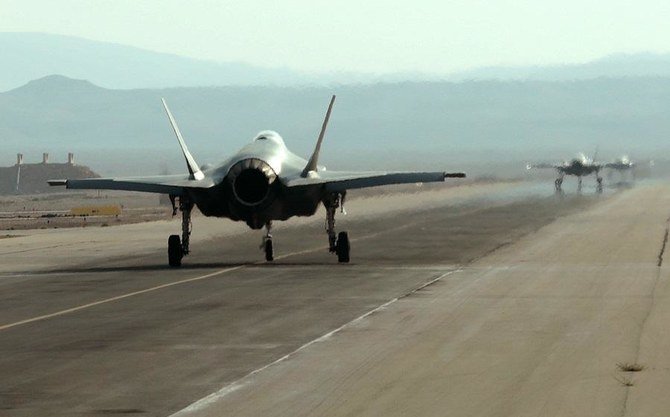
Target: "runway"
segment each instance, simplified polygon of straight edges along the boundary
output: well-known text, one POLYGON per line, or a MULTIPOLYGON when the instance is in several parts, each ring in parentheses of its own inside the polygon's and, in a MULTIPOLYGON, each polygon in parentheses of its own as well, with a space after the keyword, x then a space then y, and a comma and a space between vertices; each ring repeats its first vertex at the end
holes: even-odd
MULTIPOLYGON (((253 261, 260 235, 236 233, 195 242, 185 269, 166 269, 164 251, 115 251, 113 256, 98 255, 94 261, 51 258, 44 248, 38 269, 20 268, 14 257, 31 249, 18 238, 0 241, 0 258, 4 265, 0 280, 0 416, 145 414, 149 415, 445 415, 585 415, 608 415, 663 405, 644 386, 655 379, 668 388, 662 347, 663 304, 653 301, 662 295, 667 277, 657 265, 666 226, 670 188, 650 185, 604 197, 528 198, 515 196, 498 202, 471 200, 453 206, 438 202, 424 207, 401 206, 375 218, 347 218, 337 224, 348 229, 354 238, 352 265, 338 265, 326 250, 322 224, 299 222, 293 227, 280 227, 275 237, 279 258, 271 265, 253 261), (650 367, 636 376, 634 388, 620 385, 615 362, 643 361, 650 367)), ((60 256, 68 246, 50 249, 60 256)))

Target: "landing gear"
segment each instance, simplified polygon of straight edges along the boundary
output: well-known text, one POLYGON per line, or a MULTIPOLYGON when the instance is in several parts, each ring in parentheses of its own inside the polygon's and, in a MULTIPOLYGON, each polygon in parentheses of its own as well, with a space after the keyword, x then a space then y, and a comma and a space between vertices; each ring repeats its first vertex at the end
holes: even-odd
POLYGON ((335 212, 339 204, 339 194, 333 200, 323 203, 326 207, 326 212, 327 216, 326 223, 326 231, 328 235, 329 245, 329 252, 336 252, 336 243, 337 239, 335 231, 335 212))
POLYGON ((335 215, 337 208, 341 208, 341 213, 346 213, 343 206, 346 193, 334 193, 324 200, 324 204, 326 208, 326 212, 327 216, 326 221, 326 231, 328 235, 329 245, 329 252, 337 254, 339 263, 348 263, 350 260, 350 244, 347 231, 336 234, 335 229, 335 215))
POLYGON ((265 242, 264 248, 265 250, 265 257, 266 261, 270 262, 274 260, 273 243, 271 239, 270 239, 265 242))
POLYGON ((578 186, 577 191, 579 192, 583 191, 582 190, 583 181, 581 176, 578 176, 578 186))
POLYGON ((597 178, 597 188, 596 186, 597 193, 602 193, 603 191, 603 178, 599 176, 597 178))
POLYGON ((561 192, 562 190, 562 188, 563 178, 561 177, 555 180, 555 191, 557 192, 561 192))
POLYGON ((266 226, 266 232, 263 238, 261 245, 261 249, 263 249, 265 253, 265 257, 266 261, 270 262, 274 260, 273 242, 272 240, 271 229, 272 223, 267 221, 266 226))
POLYGON ((170 267, 180 267, 184 254, 182 248, 181 241, 179 235, 171 235, 168 240, 168 258, 170 267))
POLYGON ((348 232, 339 232, 336 247, 336 253, 338 258, 338 262, 343 263, 348 263, 350 260, 350 245, 348 236, 348 232))
POLYGON ((169 196, 173 206, 173 215, 176 215, 178 210, 182 212, 182 235, 171 235, 168 240, 168 259, 170 267, 180 267, 182 262, 182 258, 190 253, 190 235, 192 230, 191 213, 194 206, 193 202, 186 197, 180 195, 178 205, 177 205, 175 196, 169 196))

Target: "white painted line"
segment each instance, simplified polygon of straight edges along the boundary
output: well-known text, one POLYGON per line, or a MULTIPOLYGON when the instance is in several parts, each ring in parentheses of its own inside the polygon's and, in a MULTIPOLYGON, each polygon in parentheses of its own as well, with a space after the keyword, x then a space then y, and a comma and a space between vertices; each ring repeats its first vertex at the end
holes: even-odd
POLYGON ((79 311, 100 305, 151 292, 162 289, 174 286, 206 279, 216 276, 239 269, 243 268, 243 266, 232 267, 204 275, 164 284, 157 286, 105 299, 48 314, 31 318, 0 326, 0 331, 5 330, 22 325, 44 320, 55 317, 60 316, 79 311))
MULTIPOLYGON (((131 297, 182 284, 198 281, 206 279, 233 271, 241 269, 249 265, 241 265, 236 267, 228 268, 201 276, 173 282, 164 284, 157 286, 97 301, 71 308, 40 316, 4 325, 0 325, 0 331, 6 330, 15 327, 60 316, 79 311, 103 304, 109 303, 131 297)), ((275 257, 275 260, 283 259, 289 257, 313 252, 324 249, 328 249, 327 245, 314 248, 306 249, 290 253, 275 257)), ((388 231, 401 229, 407 227, 413 223, 409 223, 401 226, 383 231, 377 232, 351 239, 352 242, 371 238, 388 231)), ((259 265, 266 264, 265 260, 250 264, 253 265, 259 265)))
POLYGON ((42 273, 36 272, 38 273, 16 273, 0 274, 0 280, 4 279, 19 278, 42 277, 71 275, 80 274, 84 272, 46 272, 42 273))
POLYGON ((206 408, 229 394, 234 392, 242 388, 249 383, 251 378, 256 375, 273 366, 285 361, 311 346, 315 344, 326 340, 344 329, 354 325, 373 314, 386 308, 403 298, 407 297, 455 273, 463 271, 461 268, 444 273, 405 294, 398 297, 394 298, 333 330, 313 340, 308 342, 291 352, 279 358, 272 362, 252 371, 239 379, 225 386, 219 390, 195 402, 181 410, 171 415, 170 417, 183 417, 206 408))
MULTIPOLYGON (((93 307, 139 295, 174 286, 203 280, 247 267, 248 265, 242 265, 234 267, 227 268, 204 275, 164 284, 157 286, 105 299, 89 303, 75 307, 40 316, 35 317, 4 325, 0 325, 0 331, 27 324, 52 318, 76 312, 93 307)), ((307 249, 290 253, 275 257, 276 260, 298 255, 308 253, 327 248, 326 245, 321 247, 307 249)), ((259 265, 266 264, 266 261, 260 261, 251 265, 259 265)))

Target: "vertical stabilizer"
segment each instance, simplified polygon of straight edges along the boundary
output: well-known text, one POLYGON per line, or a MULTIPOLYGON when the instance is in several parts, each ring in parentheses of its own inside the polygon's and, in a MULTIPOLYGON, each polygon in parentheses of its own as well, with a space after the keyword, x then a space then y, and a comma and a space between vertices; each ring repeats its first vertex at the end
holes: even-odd
POLYGON ((317 142, 315 149, 307 164, 303 170, 302 177, 306 177, 310 171, 316 171, 318 162, 321 145, 326 131, 329 120, 336 96, 333 95, 330 102, 317 142))
POLYGON ((595 163, 597 159, 599 151, 599 145, 597 145, 594 152, 593 156, 592 161, 593 162, 595 163))
POLYGON ((173 116, 170 111, 164 98, 161 98, 162 102, 174 132, 177 138, 186 161, 189 173, 191 174, 192 179, 196 180, 200 180, 204 179, 204 175, 200 169, 198 165, 189 151, 187 147, 177 124, 173 116))

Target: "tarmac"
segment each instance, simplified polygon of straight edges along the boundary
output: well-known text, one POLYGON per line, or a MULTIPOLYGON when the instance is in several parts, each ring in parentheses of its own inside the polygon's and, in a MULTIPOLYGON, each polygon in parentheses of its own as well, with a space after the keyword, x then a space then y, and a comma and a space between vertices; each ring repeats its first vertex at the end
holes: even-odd
POLYGON ((0 416, 144 415, 157 416, 271 416, 418 415, 491 416, 556 415, 665 415, 670 409, 670 361, 666 328, 670 308, 663 302, 668 294, 668 270, 663 264, 668 227, 670 186, 647 184, 605 196, 552 196, 549 189, 541 197, 523 187, 462 189, 353 200, 347 217, 338 217, 338 225, 352 235, 352 264, 340 266, 327 250, 322 220, 304 219, 276 227, 277 262, 261 263, 260 234, 247 232, 239 225, 214 226, 212 219, 196 219, 193 252, 178 271, 167 267, 162 242, 178 222, 160 222, 116 227, 20 232, 20 237, 0 239, 0 416), (641 364, 645 369, 635 373, 621 371, 616 364, 641 364))

